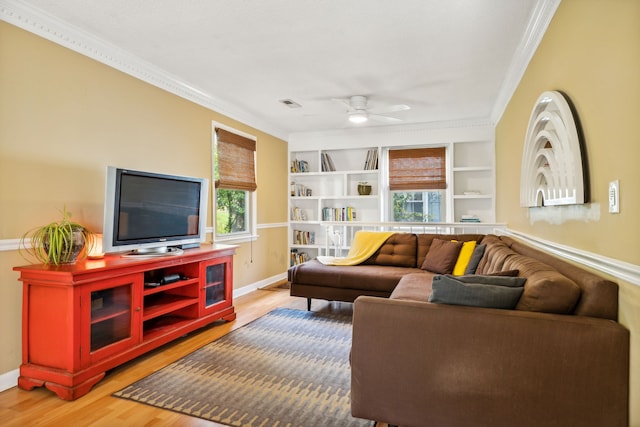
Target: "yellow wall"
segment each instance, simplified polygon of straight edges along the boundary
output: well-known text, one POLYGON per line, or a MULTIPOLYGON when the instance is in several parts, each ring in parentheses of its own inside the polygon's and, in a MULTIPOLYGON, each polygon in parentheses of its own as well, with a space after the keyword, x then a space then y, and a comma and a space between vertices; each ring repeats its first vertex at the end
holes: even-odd
MULTIPOLYGON (((211 121, 222 123, 257 137, 258 224, 287 224, 287 144, 283 141, 164 91, 4 22, 0 22, 0 168, 0 240, 17 239, 28 229, 57 219, 64 205, 73 213, 74 219, 96 230, 102 229, 105 166, 110 165, 211 178, 211 121)), ((283 274, 288 266, 287 227, 260 228, 258 241, 241 245, 234 260, 234 287, 238 288, 283 274)), ((14 251, 0 252, 0 333, 4 342, 0 351, 0 374, 16 369, 20 362, 21 287, 11 266, 27 263, 14 251)), ((211 207, 207 225, 212 226, 211 207)))
MULTIPOLYGON (((636 265, 640 265, 640 246, 636 241, 640 233, 640 200, 638 186, 640 182, 638 121, 640 117, 640 0, 563 0, 496 130, 497 221, 507 223, 509 228, 540 238, 636 265), (575 106, 584 133, 591 191, 591 203, 581 206, 555 208, 547 207, 530 210, 519 206, 520 165, 526 129, 533 106, 539 95, 547 90, 560 90, 567 94, 575 106), (609 214, 607 204, 608 182, 616 179, 620 181, 620 214, 609 214)), ((640 425, 640 286, 618 280, 620 287, 620 321, 631 330, 631 425, 640 425)))

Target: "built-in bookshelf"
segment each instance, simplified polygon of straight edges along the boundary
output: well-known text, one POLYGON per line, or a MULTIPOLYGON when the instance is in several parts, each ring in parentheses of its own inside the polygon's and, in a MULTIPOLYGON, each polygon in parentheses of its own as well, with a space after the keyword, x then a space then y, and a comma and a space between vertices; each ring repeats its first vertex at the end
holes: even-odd
POLYGON ((453 182, 451 186, 452 190, 453 222, 483 222, 490 223, 495 222, 495 208, 494 191, 495 187, 494 168, 494 147, 492 141, 473 141, 469 142, 457 142, 452 144, 453 182))
POLYGON ((290 197, 289 201, 291 238, 290 244, 292 265, 302 260, 325 253, 327 246, 333 246, 334 235, 328 235, 326 225, 330 223, 364 221, 372 222, 381 221, 379 163, 380 147, 368 147, 340 150, 323 150, 291 151, 290 156, 290 197), (372 187, 369 195, 359 195, 358 186, 365 184, 372 187))
MULTIPOLYGON (((381 157, 384 152, 383 146, 345 149, 325 149, 293 150, 289 153, 291 165, 289 177, 291 189, 289 201, 291 234, 290 238, 291 260, 292 264, 321 255, 345 254, 349 247, 351 236, 360 223, 378 223, 384 221, 382 195, 381 157), (364 183, 371 186, 371 192, 367 195, 359 195, 357 186, 364 183)), ((446 223, 490 224, 495 222, 495 197, 494 146, 491 138, 447 143, 448 166, 452 170, 448 173, 446 223)))

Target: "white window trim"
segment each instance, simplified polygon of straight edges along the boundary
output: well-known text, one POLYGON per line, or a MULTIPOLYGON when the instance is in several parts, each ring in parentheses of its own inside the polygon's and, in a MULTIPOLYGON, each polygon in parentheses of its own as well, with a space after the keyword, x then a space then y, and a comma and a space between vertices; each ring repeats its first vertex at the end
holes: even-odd
MULTIPOLYGON (((257 137, 253 135, 241 131, 218 122, 212 121, 211 135, 211 165, 212 183, 211 187, 212 207, 212 215, 213 241, 220 243, 240 243, 254 241, 258 239, 257 230, 257 191, 249 191, 248 204, 248 230, 244 232, 218 235, 216 225, 217 224, 216 217, 217 212, 215 180, 215 155, 217 144, 217 137, 215 129, 220 128, 252 140, 257 142, 257 137)), ((254 163, 256 178, 258 173, 257 168, 257 157, 254 163)), ((256 148, 256 158, 257 156, 257 146, 256 148)))

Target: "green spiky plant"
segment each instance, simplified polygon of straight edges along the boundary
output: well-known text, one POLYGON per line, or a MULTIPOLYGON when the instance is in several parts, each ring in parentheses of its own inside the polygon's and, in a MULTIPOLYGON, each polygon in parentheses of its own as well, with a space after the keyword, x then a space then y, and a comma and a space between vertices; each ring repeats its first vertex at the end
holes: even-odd
POLYGON ((62 213, 63 217, 60 221, 50 223, 44 226, 34 228, 23 235, 21 242, 20 249, 33 257, 38 261, 42 263, 55 265, 75 263, 85 247, 90 247, 94 237, 92 232, 84 226, 76 222, 71 221, 72 214, 66 210, 66 205, 62 213))

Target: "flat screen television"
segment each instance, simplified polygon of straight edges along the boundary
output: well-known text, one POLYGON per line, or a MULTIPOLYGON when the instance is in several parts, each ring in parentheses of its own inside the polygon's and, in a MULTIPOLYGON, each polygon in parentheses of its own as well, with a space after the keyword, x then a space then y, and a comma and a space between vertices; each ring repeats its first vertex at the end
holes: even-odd
POLYGON ((104 212, 103 246, 104 252, 127 252, 131 255, 163 256, 181 253, 182 249, 198 246, 205 241, 209 183, 207 179, 133 170, 107 166, 104 212))

